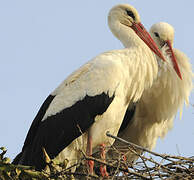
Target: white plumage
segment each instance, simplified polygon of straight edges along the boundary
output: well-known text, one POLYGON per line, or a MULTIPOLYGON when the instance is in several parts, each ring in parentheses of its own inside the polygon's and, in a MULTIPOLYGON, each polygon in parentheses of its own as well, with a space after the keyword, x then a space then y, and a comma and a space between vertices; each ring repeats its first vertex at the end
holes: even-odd
MULTIPOLYGON (((97 85, 96 82, 98 80, 91 80, 93 85, 89 84, 90 88, 94 87, 96 93, 98 94, 106 91, 112 94, 114 92, 108 90, 117 89, 115 96, 115 99, 104 114, 96 117, 96 123, 94 123, 90 129, 92 133, 93 147, 93 152, 99 151, 99 146, 103 141, 105 145, 110 145, 115 141, 112 139, 107 137, 106 134, 107 131, 115 135, 117 135, 119 129, 126 110, 129 103, 136 102, 141 96, 144 90, 151 87, 154 78, 156 77, 158 69, 158 65, 153 54, 147 46, 142 43, 144 42, 140 40, 138 36, 132 35, 131 32, 127 34, 128 30, 127 27, 121 25, 123 18, 121 15, 123 11, 127 9, 131 11, 135 14, 138 22, 139 16, 134 8, 128 5, 123 5, 121 6, 117 6, 112 9, 109 14, 109 26, 114 35, 124 44, 128 44, 128 48, 126 49, 107 52, 99 56, 94 60, 88 63, 79 70, 73 74, 63 82, 61 86, 72 81, 79 76, 83 68, 83 73, 94 63, 99 66, 99 62, 103 62, 103 68, 105 62, 108 66, 108 70, 110 67, 110 72, 100 70, 100 74, 102 74, 101 85, 97 85), (104 59, 108 59, 115 65, 113 69, 107 62, 101 61, 104 59), (109 82, 111 82, 111 86, 115 83, 115 88, 110 88, 109 82), (127 81, 123 83, 125 79, 127 81)), ((82 156, 81 150, 85 152, 87 145, 87 133, 83 134, 83 135, 76 139, 58 155, 54 160, 59 161, 68 157, 69 162, 68 166, 70 166, 77 163, 77 162, 82 156)), ((95 77, 100 77, 97 73, 95 77)))
MULTIPOLYGON (((192 90, 193 86, 192 82, 193 78, 192 68, 188 58, 184 53, 176 49, 173 49, 174 54, 176 59, 182 76, 182 80, 179 78, 174 70, 172 60, 172 55, 169 50, 169 47, 166 42, 168 41, 171 42, 171 46, 173 45, 174 35, 174 30, 172 26, 166 23, 162 22, 153 25, 150 30, 150 33, 152 37, 161 49, 161 50, 165 57, 168 63, 159 62, 160 66, 157 79, 154 82, 151 88, 147 89, 143 94, 141 98, 137 103, 135 113, 133 117, 130 121, 128 125, 124 130, 120 132, 118 136, 124 139, 134 143, 142 146, 151 150, 155 147, 158 137, 163 138, 167 133, 173 126, 173 121, 178 110, 178 108, 181 114, 184 103, 184 101, 187 106, 189 103, 189 96, 192 90)), ((132 161, 138 157, 132 154, 128 154, 127 158, 132 161)), ((115 141, 114 145, 121 146, 121 142, 115 141)))
POLYGON ((38 169, 43 169, 45 165, 42 154, 42 147, 44 147, 50 157, 58 162, 64 162, 65 158, 69 160, 69 166, 76 162, 82 155, 81 151, 83 151, 88 155, 92 155, 93 150, 95 152, 101 144, 109 145, 113 144, 114 140, 106 136, 107 130, 114 135, 117 135, 119 129, 125 114, 126 110, 130 103, 134 103, 138 101, 145 89, 150 88, 154 80, 157 76, 158 70, 158 64, 156 59, 151 50, 164 59, 161 53, 140 22, 139 16, 136 10, 132 7, 128 5, 119 5, 111 9, 109 16, 109 24, 110 28, 116 37, 120 39, 123 44, 128 44, 128 48, 119 50, 115 50, 103 53, 99 55, 84 65, 79 69, 70 75, 46 100, 43 104, 33 122, 26 138, 22 151, 15 161, 17 163, 29 165, 33 165, 38 169))

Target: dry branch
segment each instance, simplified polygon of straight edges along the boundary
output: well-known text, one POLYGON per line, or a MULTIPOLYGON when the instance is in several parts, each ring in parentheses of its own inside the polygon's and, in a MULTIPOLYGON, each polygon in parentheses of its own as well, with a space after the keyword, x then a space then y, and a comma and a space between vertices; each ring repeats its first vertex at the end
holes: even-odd
POLYGON ((194 179, 194 157, 189 157, 175 156, 153 152, 140 146, 139 146, 107 133, 108 137, 116 139, 125 144, 127 153, 133 153, 140 158, 136 162, 132 164, 132 163, 122 158, 122 151, 117 147, 107 147, 106 151, 111 150, 118 155, 113 158, 107 158, 106 161, 96 158, 86 156, 83 152, 83 158, 77 163, 70 167, 66 168, 67 163, 63 163, 63 166, 52 161, 48 155, 45 149, 43 149, 44 154, 47 167, 47 171, 37 172, 33 167, 20 165, 14 165, 10 163, 9 158, 5 157, 6 152, 6 148, 0 148, 2 151, 0 154, 0 179, 5 180, 15 179, 13 180, 25 179, 33 180, 35 179, 52 180, 73 179, 71 178, 80 179, 99 179, 98 172, 97 174, 89 175, 87 172, 87 167, 84 162, 88 160, 93 160, 95 163, 95 170, 97 170, 100 165, 106 165, 109 170, 109 179, 171 179, 169 180, 178 179, 183 179, 187 180, 194 179), (71 172, 71 169, 76 167, 79 169, 81 166, 81 171, 71 172), (140 149, 143 154, 138 153, 140 149))

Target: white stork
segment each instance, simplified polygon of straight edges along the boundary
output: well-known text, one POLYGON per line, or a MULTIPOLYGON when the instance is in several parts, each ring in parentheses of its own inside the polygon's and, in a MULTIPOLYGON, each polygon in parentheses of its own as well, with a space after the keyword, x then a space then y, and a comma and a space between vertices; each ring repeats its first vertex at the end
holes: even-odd
MULTIPOLYGON (((151 35, 154 40, 163 53, 167 62, 165 64, 160 61, 160 66, 157 79, 154 82, 151 88, 147 89, 139 100, 137 104, 130 106, 127 111, 122 125, 119 132, 118 136, 126 140, 151 150, 155 147, 156 142, 159 137, 162 139, 173 126, 173 121, 178 110, 179 109, 181 113, 185 101, 186 105, 190 104, 189 103, 189 96, 193 87, 193 82, 192 84, 193 77, 192 68, 188 58, 184 53, 178 50, 173 48, 174 33, 174 29, 170 24, 163 22, 159 23, 155 24, 151 27, 150 32, 151 35), (177 73, 173 70, 173 66, 177 73), (180 76, 178 78, 177 74, 180 76)), ((128 160, 134 161, 137 157, 132 153, 128 153, 126 156, 128 160)), ((124 145, 118 141, 115 141, 114 145, 118 147, 124 145)), ((108 154, 112 155, 113 151, 108 154)))
MULTIPOLYGON (((153 80, 157 77, 158 69, 158 63, 152 51, 164 60, 164 58, 146 30, 140 22, 140 18, 136 9, 129 5, 119 5, 112 8, 109 14, 109 25, 112 32, 124 45, 127 44, 129 48, 118 50, 108 51, 97 56, 73 73, 55 90, 50 94, 41 107, 29 130, 21 152, 16 158, 14 162, 16 163, 35 166, 39 170, 45 168, 45 163, 42 151, 42 147, 44 147, 50 158, 62 163, 66 159, 72 160, 81 155, 80 150, 84 151, 87 155, 91 156, 98 146, 103 144, 108 145, 113 144, 114 140, 106 136, 107 131, 117 136, 117 134, 123 119, 127 108, 129 104, 137 102, 141 96, 144 90, 152 86, 153 80)), ((93 162, 89 161, 91 174, 93 171, 93 162)))

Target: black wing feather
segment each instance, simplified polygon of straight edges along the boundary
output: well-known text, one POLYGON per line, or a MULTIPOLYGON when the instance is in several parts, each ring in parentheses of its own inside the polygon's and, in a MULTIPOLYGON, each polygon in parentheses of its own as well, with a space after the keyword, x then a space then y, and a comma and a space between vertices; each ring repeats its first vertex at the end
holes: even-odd
MULTIPOLYGON (((51 159, 55 158, 58 154, 74 140, 87 130, 94 122, 96 116, 104 113, 114 99, 114 94, 111 98, 105 93, 101 93, 103 94, 97 95, 92 97, 87 95, 81 100, 76 103, 70 107, 63 110, 54 115, 48 117, 43 121, 41 121, 49 105, 45 102, 41 108, 44 107, 44 113, 39 112, 34 121, 28 133, 23 150, 23 156, 21 160, 21 164, 30 165, 35 166, 37 170, 43 169, 46 165, 43 157, 42 148, 43 146, 46 150, 46 151, 51 159)), ((51 103, 53 99, 50 96, 49 100, 51 103)))
POLYGON ((53 100, 55 96, 51 95, 49 95, 44 102, 40 108, 40 109, 37 114, 31 125, 31 126, 26 137, 23 148, 22 149, 26 148, 26 146, 30 145, 32 143, 33 139, 35 136, 37 130, 41 122, 41 121, 45 114, 50 104, 53 100))
POLYGON ((136 104, 132 104, 131 106, 130 104, 126 111, 123 121, 119 130, 119 133, 118 134, 125 130, 129 123, 133 121, 132 120, 134 116, 136 108, 136 104))

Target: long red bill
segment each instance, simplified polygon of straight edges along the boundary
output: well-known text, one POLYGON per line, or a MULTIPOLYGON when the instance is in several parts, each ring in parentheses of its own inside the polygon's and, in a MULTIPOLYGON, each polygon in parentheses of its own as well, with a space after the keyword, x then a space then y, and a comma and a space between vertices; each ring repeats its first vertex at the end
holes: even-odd
POLYGON ((168 40, 167 39, 166 43, 169 48, 170 52, 169 50, 171 57, 171 58, 173 65, 174 69, 181 80, 182 80, 182 78, 180 70, 175 56, 172 48, 171 42, 168 40))
POLYGON ((135 23, 131 26, 132 28, 136 33, 145 43, 156 55, 164 61, 165 61, 165 59, 161 52, 154 41, 151 37, 150 35, 141 23, 135 23))

